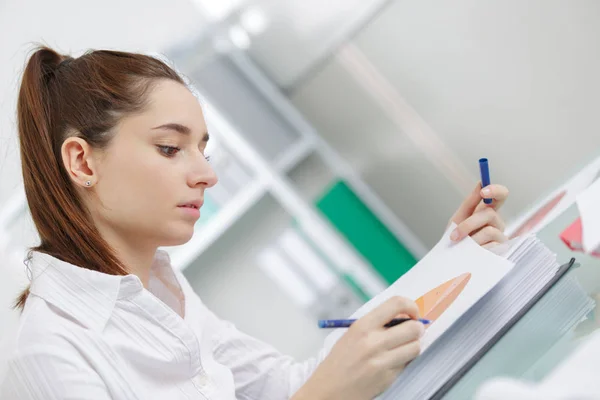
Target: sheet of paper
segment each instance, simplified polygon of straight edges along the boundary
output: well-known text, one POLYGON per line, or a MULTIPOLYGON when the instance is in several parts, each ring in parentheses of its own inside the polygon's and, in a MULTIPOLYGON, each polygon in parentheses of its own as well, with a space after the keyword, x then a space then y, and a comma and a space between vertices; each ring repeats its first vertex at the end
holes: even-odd
POLYGON ((586 190, 577 197, 577 202, 582 224, 582 242, 583 248, 586 253, 591 253, 600 247, 600 179, 598 179, 586 190))
MULTIPOLYGON (((423 351, 444 332, 464 313, 505 276, 513 266, 512 262, 481 247, 469 237, 456 244, 451 241, 449 237, 455 226, 454 223, 444 234, 443 238, 422 260, 383 292, 372 299, 353 314, 352 318, 360 318, 392 296, 401 296, 415 300, 431 290, 444 283, 465 273, 471 273, 470 280, 459 295, 434 323, 428 326, 425 334, 422 339, 422 347, 423 351)), ((330 348, 343 334, 345 330, 341 329, 328 336, 326 343, 326 347, 330 348)))

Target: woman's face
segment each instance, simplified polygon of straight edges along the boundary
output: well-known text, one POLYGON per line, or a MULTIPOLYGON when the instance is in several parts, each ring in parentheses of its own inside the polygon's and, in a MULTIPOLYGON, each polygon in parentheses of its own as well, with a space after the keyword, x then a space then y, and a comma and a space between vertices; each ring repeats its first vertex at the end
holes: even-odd
POLYGON ((199 102, 186 87, 174 81, 160 80, 149 93, 149 103, 144 111, 123 118, 115 129, 115 134, 108 147, 99 152, 95 160, 95 181, 92 189, 95 195, 88 196, 88 202, 95 222, 103 235, 110 235, 106 239, 138 243, 142 246, 169 246, 183 244, 192 237, 194 226, 200 215, 199 209, 203 202, 205 189, 216 185, 217 177, 204 155, 208 137, 207 129, 199 102))

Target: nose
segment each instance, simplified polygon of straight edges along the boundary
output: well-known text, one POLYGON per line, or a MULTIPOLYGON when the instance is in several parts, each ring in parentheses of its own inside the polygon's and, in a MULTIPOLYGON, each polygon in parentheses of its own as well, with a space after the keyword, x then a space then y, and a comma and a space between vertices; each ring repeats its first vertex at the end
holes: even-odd
POLYGON ((211 165, 202 154, 200 161, 194 162, 194 167, 192 171, 188 176, 188 185, 191 187, 204 186, 205 188, 209 188, 214 186, 218 182, 218 178, 214 170, 211 165))

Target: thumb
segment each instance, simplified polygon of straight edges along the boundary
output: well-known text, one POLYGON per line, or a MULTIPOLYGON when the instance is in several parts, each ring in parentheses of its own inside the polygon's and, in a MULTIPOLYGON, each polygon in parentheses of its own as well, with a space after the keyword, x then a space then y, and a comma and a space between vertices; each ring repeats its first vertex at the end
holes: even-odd
POLYGON ((452 218, 452 222, 459 224, 471 216, 482 199, 480 192, 482 188, 480 181, 469 195, 468 195, 455 213, 452 218))

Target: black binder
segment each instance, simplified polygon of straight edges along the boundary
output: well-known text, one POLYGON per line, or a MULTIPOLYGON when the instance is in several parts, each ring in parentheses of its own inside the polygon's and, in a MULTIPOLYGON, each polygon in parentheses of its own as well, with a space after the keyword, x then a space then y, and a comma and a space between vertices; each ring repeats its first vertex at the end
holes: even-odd
POLYGON ((438 400, 443 398, 446 393, 450 391, 455 384, 459 382, 496 343, 523 317, 527 314, 548 291, 553 288, 556 283, 559 282, 564 275, 573 268, 580 265, 575 262, 575 258, 571 258, 569 262, 561 266, 553 278, 501 329, 496 333, 490 341, 484 346, 464 365, 431 396, 428 400, 438 400))

